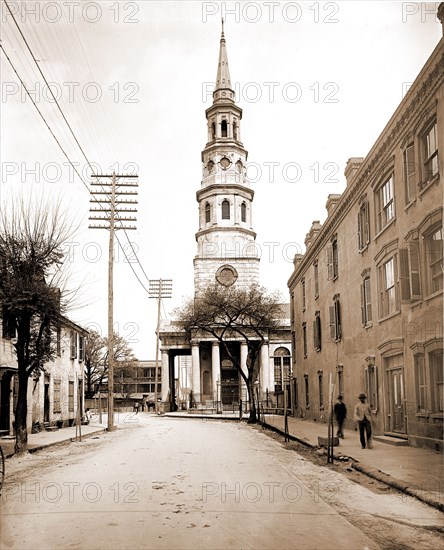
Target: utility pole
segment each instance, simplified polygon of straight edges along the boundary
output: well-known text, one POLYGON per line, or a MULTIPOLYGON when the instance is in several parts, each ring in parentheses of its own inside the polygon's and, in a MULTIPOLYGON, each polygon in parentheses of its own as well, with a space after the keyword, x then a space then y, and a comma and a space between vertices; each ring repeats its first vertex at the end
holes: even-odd
POLYGON ((172 294, 172 279, 149 279, 149 298, 156 298, 158 301, 157 326, 156 333, 156 345, 155 368, 155 412, 158 413, 158 363, 159 341, 160 320, 161 302, 162 298, 171 298, 172 294))
POLYGON ((136 217, 127 215, 130 213, 136 213, 137 200, 127 198, 137 196, 137 190, 128 190, 128 188, 138 188, 138 183, 124 180, 138 178, 138 175, 116 175, 114 171, 111 175, 91 175, 98 181, 91 183, 91 187, 101 187, 101 190, 91 190, 93 198, 89 201, 99 207, 89 209, 92 214, 89 218, 95 223, 88 226, 94 229, 105 229, 109 231, 108 280, 108 425, 107 429, 112 432, 115 428, 114 423, 114 345, 113 322, 113 274, 114 252, 114 232, 119 229, 130 230, 135 230, 136 226, 130 226, 126 223, 136 221, 136 217), (99 224, 95 222, 104 222, 104 224, 99 224))

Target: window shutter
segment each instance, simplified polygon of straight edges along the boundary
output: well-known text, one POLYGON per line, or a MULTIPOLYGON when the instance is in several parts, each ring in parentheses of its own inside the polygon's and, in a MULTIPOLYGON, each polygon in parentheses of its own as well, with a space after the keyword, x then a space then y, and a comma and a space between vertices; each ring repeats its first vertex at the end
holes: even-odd
POLYGON ((334 306, 329 306, 329 315, 330 335, 331 339, 336 339, 335 315, 335 306, 333 305, 334 306))
POLYGON ((365 287, 366 279, 364 279, 363 283, 361 286, 361 319, 362 325, 366 326, 365 325, 367 321, 366 318, 365 310, 366 306, 365 293, 365 287))
POLYGON ((317 320, 313 321, 313 341, 314 349, 317 349, 317 330, 316 321, 317 320))
POLYGON ((408 248, 402 248, 399 250, 400 258, 400 274, 401 296, 401 301, 408 301, 411 299, 410 286, 409 267, 408 248))
POLYGON ((411 298, 415 300, 420 299, 421 295, 420 280, 420 273, 419 250, 419 243, 416 241, 409 243, 409 252, 410 274, 410 282, 411 298))
POLYGON ((337 340, 341 340, 341 326, 340 309, 340 305, 339 298, 336 302, 335 300, 335 306, 334 310, 335 314, 335 335, 337 340))
POLYGON ((365 286, 365 297, 366 317, 367 322, 373 321, 372 320, 371 298, 371 295, 370 278, 366 278, 364 282, 365 286))
POLYGON ((358 213, 358 250, 360 250, 363 246, 363 241, 362 234, 363 236, 362 227, 362 218, 361 220, 362 212, 362 207, 361 209, 358 213))
POLYGON ((333 251, 332 246, 330 243, 327 247, 326 251, 327 257, 327 266, 328 272, 327 276, 328 280, 332 280, 334 275, 333 268, 333 251))
POLYGON ((406 153, 405 162, 406 160, 406 174, 407 182, 408 202, 414 199, 416 195, 415 161, 414 157, 415 153, 413 144, 407 148, 406 153))

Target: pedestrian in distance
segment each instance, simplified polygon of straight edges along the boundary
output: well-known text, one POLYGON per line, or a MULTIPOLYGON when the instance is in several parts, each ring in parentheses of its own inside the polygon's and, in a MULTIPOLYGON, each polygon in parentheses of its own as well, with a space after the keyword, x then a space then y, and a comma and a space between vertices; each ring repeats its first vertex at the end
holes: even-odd
POLYGON ((366 400, 366 395, 362 393, 358 395, 359 402, 355 405, 354 414, 354 421, 358 423, 359 433, 362 449, 368 448, 371 449, 372 447, 372 432, 371 419, 372 415, 370 407, 366 400))
POLYGON ((344 404, 342 395, 337 396, 337 401, 334 406, 334 413, 338 428, 337 431, 337 436, 344 439, 343 426, 344 422, 347 415, 347 409, 345 404, 344 404))
POLYGON ((134 405, 134 410, 135 414, 138 414, 139 410, 139 404, 137 401, 134 405))

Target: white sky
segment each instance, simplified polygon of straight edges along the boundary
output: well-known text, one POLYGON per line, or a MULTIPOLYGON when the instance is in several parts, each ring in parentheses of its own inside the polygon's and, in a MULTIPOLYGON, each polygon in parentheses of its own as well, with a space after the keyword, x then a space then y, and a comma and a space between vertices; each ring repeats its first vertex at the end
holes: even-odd
MULTIPOLYGON (((304 251, 304 238, 313 220, 325 220, 327 195, 345 190, 344 166, 349 157, 365 156, 443 34, 434 14, 439 3, 391 2, 188 2, 150 1, 128 2, 9 2, 19 24, 63 110, 87 156, 105 172, 117 166, 122 173, 126 163, 138 165, 139 195, 137 231, 127 232, 148 278, 173 278, 173 298, 164 302, 166 314, 193 293, 193 261, 198 218, 196 195, 201 179, 200 153, 207 143, 205 111, 210 105, 218 58, 221 14, 225 16, 225 32, 231 75, 243 113, 241 139, 249 153, 249 173, 254 191, 253 223, 261 253, 261 281, 268 289, 279 289, 288 301, 287 281, 291 274, 294 252, 304 251)), ((80 285, 82 307, 69 313, 74 321, 107 334, 107 232, 88 229, 89 192, 73 172, 29 99, 22 96, 14 73, 2 53, 1 154, 2 170, 1 197, 2 207, 11 197, 31 191, 34 197, 60 198, 80 227, 70 246, 72 287, 80 285)), ((157 303, 146 295, 120 250, 116 255, 114 320, 119 333, 129 339, 138 359, 154 359, 157 303)), ((51 98, 16 27, 2 2, 2 43, 6 51, 71 160, 79 164, 87 184, 91 173, 51 98)), ((149 284, 138 264, 132 265, 147 288, 149 284)), ((127 242, 124 233, 118 232, 122 243, 127 242)))

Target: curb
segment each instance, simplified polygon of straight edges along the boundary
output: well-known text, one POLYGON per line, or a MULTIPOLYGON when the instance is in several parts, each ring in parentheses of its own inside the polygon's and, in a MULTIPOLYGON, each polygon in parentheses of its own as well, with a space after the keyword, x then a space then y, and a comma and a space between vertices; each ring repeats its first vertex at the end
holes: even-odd
MULTIPOLYGON (((428 505, 437 509, 442 512, 444 512, 444 503, 421 490, 411 486, 407 483, 397 479, 379 470, 364 466, 351 457, 348 457, 352 460, 351 467, 364 474, 404 493, 415 498, 428 505)), ((287 437, 304 445, 313 449, 319 447, 289 434, 288 433, 287 437)), ((267 424, 265 421, 262 425, 284 436, 285 436, 285 432, 280 428, 267 424)), ((334 459, 338 461, 338 455, 333 454, 334 459)))

